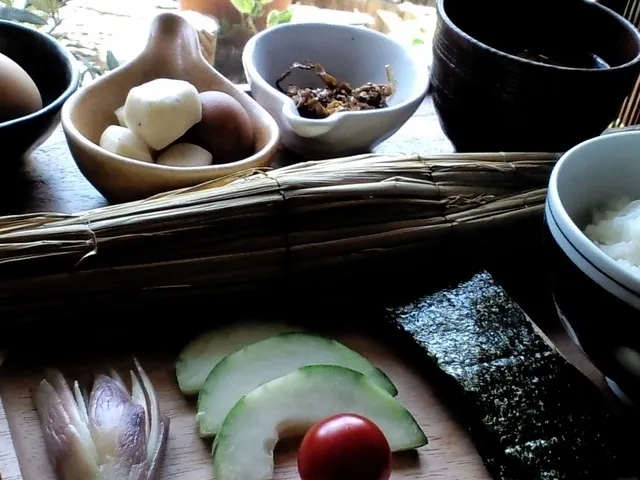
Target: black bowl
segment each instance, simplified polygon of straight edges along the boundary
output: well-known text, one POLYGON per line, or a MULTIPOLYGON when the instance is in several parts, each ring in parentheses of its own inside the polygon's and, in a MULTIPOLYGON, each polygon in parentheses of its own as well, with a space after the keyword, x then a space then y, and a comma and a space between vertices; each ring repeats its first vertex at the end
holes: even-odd
POLYGON ((595 365, 601 370, 616 393, 625 400, 640 406, 640 275, 632 273, 605 253, 582 232, 591 221, 593 208, 602 208, 609 202, 625 197, 632 200, 640 198, 640 165, 637 154, 640 150, 640 132, 629 132, 601 136, 585 142, 570 150, 560 159, 551 176, 545 210, 545 227, 544 244, 547 255, 554 298, 559 315, 568 333, 595 365))
POLYGON ((33 114, 9 121, 0 123, 0 145, 2 145, 2 168, 18 165, 22 157, 39 146, 48 138, 59 123, 61 106, 78 88, 80 76, 73 57, 55 38, 31 28, 9 21, 0 21, 0 52, 13 60, 29 74, 38 88, 43 100, 43 108, 33 114))
POLYGON ((611 10, 588 0, 541 0, 526 2, 507 0, 472 1, 466 0, 437 0, 438 18, 434 41, 431 79, 434 102, 443 130, 459 152, 521 151, 564 152, 578 143, 601 133, 614 119, 640 72, 640 34, 633 25, 611 10))

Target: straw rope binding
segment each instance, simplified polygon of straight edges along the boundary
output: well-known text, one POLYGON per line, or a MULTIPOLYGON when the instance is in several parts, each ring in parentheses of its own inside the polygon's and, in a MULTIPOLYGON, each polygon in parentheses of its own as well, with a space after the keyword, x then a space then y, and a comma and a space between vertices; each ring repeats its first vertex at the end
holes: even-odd
POLYGON ((0 218, 0 315, 5 315, 28 302, 48 307, 116 292, 173 291, 188 287, 215 290, 231 290, 261 281, 276 280, 340 264, 391 255, 409 246, 425 247, 470 232, 541 213, 549 175, 559 155, 542 153, 451 154, 432 156, 394 156, 374 154, 299 164, 271 171, 253 171, 131 203, 114 205, 73 215, 43 213, 0 218))

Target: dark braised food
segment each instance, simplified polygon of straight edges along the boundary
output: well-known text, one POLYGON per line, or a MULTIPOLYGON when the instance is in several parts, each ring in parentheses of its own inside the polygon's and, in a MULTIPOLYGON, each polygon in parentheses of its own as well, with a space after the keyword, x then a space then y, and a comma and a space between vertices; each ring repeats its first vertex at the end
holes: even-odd
POLYGON ((614 421, 614 408, 607 404, 602 392, 585 376, 572 365, 543 337, 525 314, 488 273, 482 272, 456 287, 433 294, 389 311, 389 318, 404 346, 414 350, 420 360, 432 368, 434 378, 441 375, 452 405, 457 406, 468 424, 479 452, 494 480, 552 480, 595 479, 604 480, 624 478, 633 472, 633 453, 621 433, 620 422, 614 421))
POLYGON ((378 109, 387 107, 387 100, 394 92, 390 69, 386 67, 388 84, 375 84, 370 82, 355 88, 348 83, 339 81, 334 77, 325 71, 321 65, 314 63, 294 63, 288 70, 279 77, 275 84, 278 90, 290 97, 296 104, 298 112, 303 118, 320 119, 325 118, 335 113, 345 111, 358 111, 378 109), (291 85, 285 88, 281 85, 296 69, 312 71, 323 81, 324 87, 316 88, 302 87, 291 85))

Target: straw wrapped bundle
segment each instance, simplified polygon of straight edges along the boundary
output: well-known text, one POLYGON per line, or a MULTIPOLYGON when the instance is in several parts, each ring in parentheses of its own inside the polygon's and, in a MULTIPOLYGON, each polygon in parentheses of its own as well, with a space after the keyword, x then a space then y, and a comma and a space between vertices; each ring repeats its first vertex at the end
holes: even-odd
POLYGON ((27 302, 49 308, 102 295, 125 294, 148 291, 232 290, 330 267, 387 256, 407 248, 424 247, 496 225, 542 212, 547 182, 558 155, 529 153, 491 154, 453 154, 434 156, 394 156, 374 154, 323 161, 302 163, 270 171, 253 171, 139 201, 68 215, 44 213, 0 218, 0 316, 16 310, 27 302))

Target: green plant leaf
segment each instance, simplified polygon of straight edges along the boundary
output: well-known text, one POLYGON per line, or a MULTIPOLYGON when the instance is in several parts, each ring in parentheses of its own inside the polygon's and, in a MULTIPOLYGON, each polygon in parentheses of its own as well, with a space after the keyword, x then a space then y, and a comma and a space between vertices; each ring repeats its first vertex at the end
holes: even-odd
POLYGON ((0 7, 0 20, 4 20, 15 21, 37 25, 46 25, 47 22, 39 16, 29 11, 15 8, 6 6, 8 7, 0 7))
POLYGON ((412 40, 412 44, 415 45, 423 45, 425 43, 424 40, 423 40, 419 38, 415 38, 412 40))
POLYGON ((252 13, 255 7, 256 0, 231 0, 232 5, 237 9, 240 13, 248 15, 252 13))
POLYGON ((29 3, 34 7, 39 10, 47 13, 52 14, 58 11, 60 4, 58 0, 29 0, 29 3))
POLYGON ((106 53, 106 63, 109 70, 113 70, 119 67, 120 65, 118 61, 114 55, 109 49, 106 53))
POLYGON ((274 1, 272 0, 259 0, 259 3, 263 6, 265 6, 270 4, 274 1))
POLYGON ((267 19, 267 26, 271 27, 290 22, 292 17, 292 12, 288 10, 281 11, 277 10, 273 10, 268 13, 267 19))
POLYGON ((224 18, 220 18, 219 21, 219 25, 218 38, 224 38, 228 36, 232 29, 232 27, 228 19, 224 18))
POLYGON ((250 15, 250 16, 254 18, 258 18, 262 17, 263 13, 263 5, 260 0, 256 0, 258 1, 254 2, 254 6, 253 10, 250 15))

